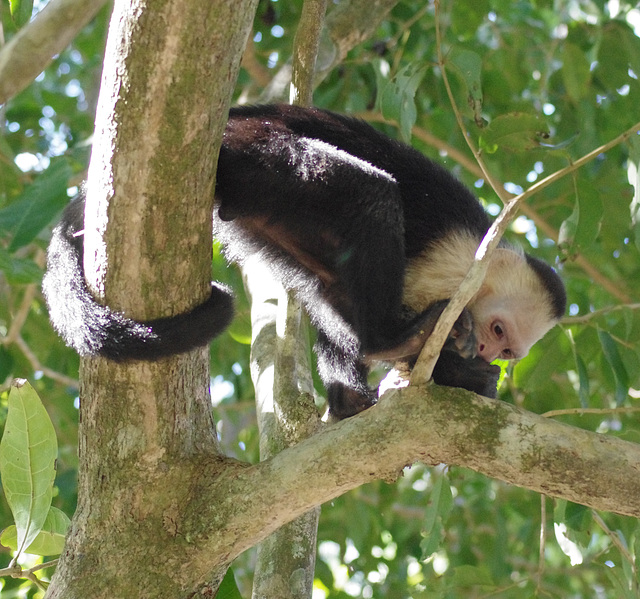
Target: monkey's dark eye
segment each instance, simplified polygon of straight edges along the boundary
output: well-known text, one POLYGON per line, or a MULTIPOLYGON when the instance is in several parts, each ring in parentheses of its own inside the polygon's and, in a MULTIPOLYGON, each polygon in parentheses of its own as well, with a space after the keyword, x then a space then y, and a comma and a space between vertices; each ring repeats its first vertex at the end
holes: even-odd
POLYGON ((496 335, 498 338, 502 338, 504 336, 504 332, 502 326, 499 324, 494 324, 494 331, 496 335))
POLYGON ((509 360, 514 358, 513 353, 510 349, 509 349, 504 349, 502 353, 503 355, 503 359, 509 360))

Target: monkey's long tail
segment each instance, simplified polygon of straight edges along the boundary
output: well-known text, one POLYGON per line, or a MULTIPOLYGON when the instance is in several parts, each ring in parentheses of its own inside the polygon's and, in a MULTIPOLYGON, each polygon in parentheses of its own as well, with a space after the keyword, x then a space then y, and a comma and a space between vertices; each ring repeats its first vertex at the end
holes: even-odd
POLYGON ((118 361, 135 359, 142 360, 155 360, 204 346, 228 326, 233 316, 233 297, 231 291, 225 286, 212 282, 211 294, 207 301, 186 313, 145 322, 137 322, 96 302, 86 286, 82 264, 82 239, 76 233, 82 226, 79 214, 83 214, 84 202, 81 198, 73 201, 66 210, 62 220, 54 229, 48 251, 47 270, 43 280, 43 291, 47 302, 52 323, 67 345, 73 348, 81 355, 99 355, 118 361))

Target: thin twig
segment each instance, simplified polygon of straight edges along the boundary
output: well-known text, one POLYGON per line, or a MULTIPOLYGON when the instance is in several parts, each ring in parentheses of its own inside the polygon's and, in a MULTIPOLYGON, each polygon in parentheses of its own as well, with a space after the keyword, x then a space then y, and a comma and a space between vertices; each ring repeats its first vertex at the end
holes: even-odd
POLYGON ((316 61, 319 47, 321 34, 328 0, 305 0, 294 41, 293 67, 290 94, 290 103, 305 106, 310 106, 313 100, 314 78, 316 61))
MULTIPOLYGON (((8 345, 14 342, 17 338, 27 318, 38 288, 37 284, 31 284, 26 286, 23 297, 17 312, 13 318, 9 330, 4 338, 0 339, 0 345, 8 345)), ((46 255, 43 250, 37 249, 33 257, 34 261, 40 268, 44 267, 46 259, 46 255)))
MULTIPOLYGON (((483 282, 489 259, 493 250, 497 245, 509 221, 509 203, 487 232, 476 253, 475 260, 465 278, 438 320, 433 332, 427 341, 411 373, 410 382, 414 384, 424 382, 430 378, 441 349, 445 342, 453 324, 463 309, 477 292, 483 282)), ((442 40, 440 26, 440 2, 436 0, 435 8, 436 43, 438 58, 438 63, 447 93, 458 124, 468 144, 484 173, 487 181, 494 185, 491 177, 484 167, 477 151, 466 134, 462 116, 457 107, 449 82, 442 52, 442 40)))
POLYGON ((26 286, 24 294, 18 310, 11 323, 9 330, 4 338, 0 339, 0 345, 8 345, 12 343, 17 339, 29 313, 32 303, 37 291, 37 287, 34 283, 26 286))
POLYGON ((629 309, 630 310, 640 310, 640 303, 634 303, 630 304, 625 304, 613 306, 594 311, 584 315, 569 317, 567 317, 562 320, 562 324, 566 325, 583 324, 603 315, 609 314, 613 312, 629 309))
POLYGON ((10 576, 13 578, 23 578, 29 580, 46 592, 47 584, 36 577, 34 572, 47 568, 56 566, 60 560, 56 559, 32 567, 32 568, 25 570, 20 566, 14 563, 8 567, 0 570, 0 577, 10 576))
POLYGON ((540 414, 546 418, 552 418, 565 415, 580 415, 580 416, 588 414, 602 415, 609 414, 628 414, 640 412, 640 407, 624 407, 622 408, 573 408, 553 410, 540 414))
POLYGON ((425 3, 424 7, 415 12, 409 19, 399 24, 397 28, 398 30, 395 36, 389 39, 385 44, 388 49, 398 44, 399 41, 414 24, 420 21, 431 8, 429 3, 425 3))
POLYGON ((542 493, 540 497, 541 501, 541 519, 540 532, 539 553, 539 557, 537 575, 537 582, 536 587, 538 596, 540 593, 543 578, 545 565, 545 559, 546 539, 547 535, 546 530, 546 503, 547 497, 542 493))
POLYGON ((57 372, 47 367, 42 365, 31 349, 21 336, 18 336, 14 341, 23 353, 31 365, 34 371, 40 371, 44 376, 75 389, 79 389, 79 384, 77 380, 57 372))
POLYGON ((611 531, 596 510, 592 510, 592 515, 595 521, 610 539, 625 560, 630 564, 633 575, 630 577, 635 589, 636 586, 637 570, 634 558, 620 538, 618 533, 611 531))
MULTIPOLYGON (((17 312, 13 319, 7 335, 0 339, 0 345, 6 345, 15 344, 23 353, 31 365, 34 371, 39 371, 49 378, 70 387, 77 389, 79 385, 77 380, 57 372, 45 366, 43 366, 35 354, 21 336, 21 331, 28 316, 34 299, 38 289, 37 285, 31 284, 26 287, 24 294, 17 312)), ((36 263, 43 266, 44 260, 44 252, 40 252, 36 257, 36 263)))

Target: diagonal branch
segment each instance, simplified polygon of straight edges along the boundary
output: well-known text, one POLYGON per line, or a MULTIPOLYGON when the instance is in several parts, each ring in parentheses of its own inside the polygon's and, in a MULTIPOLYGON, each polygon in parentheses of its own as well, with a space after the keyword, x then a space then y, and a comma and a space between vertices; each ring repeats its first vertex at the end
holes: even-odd
MULTIPOLYGON (((484 173, 477 163, 458 149, 421 127, 413 126, 412 135, 430 146, 444 153, 476 177, 483 178, 484 173)), ((593 282, 606 290, 611 296, 624 303, 631 303, 630 295, 619 281, 615 283, 608 277, 600 271, 583 255, 577 254, 572 260, 593 282)), ((558 230, 545 220, 532 205, 521 202, 518 210, 525 216, 533 221, 537 229, 554 242, 558 241, 558 230)), ((608 149, 627 140, 638 129, 639 123, 618 137, 593 152, 602 153, 604 147, 608 149)), ((358 115, 366 121, 390 124, 395 127, 399 126, 397 122, 384 118, 380 113, 371 111, 358 115)), ((563 169, 553 174, 554 177, 569 174, 570 171, 563 169)), ((515 195, 505 192, 505 198, 512 199, 515 195)), ((499 189, 504 190, 504 186, 494 179, 499 189)), ((554 179, 543 186, 545 187, 558 180, 554 179)), ((542 187, 537 187, 534 191, 541 191, 542 187)), ((526 190, 529 195, 531 190, 526 190)))
POLYGON ((4 103, 28 86, 50 63, 54 56, 62 52, 84 26, 91 21, 100 8, 105 4, 107 0, 52 0, 36 17, 19 31, 0 51, 0 105, 4 103))
POLYGON ((583 166, 598 156, 625 141, 640 130, 640 123, 638 123, 614 139, 595 149, 566 167, 552 174, 533 185, 523 193, 509 200, 486 234, 477 251, 474 262, 458 291, 453 297, 437 323, 433 333, 425 345, 422 353, 412 372, 411 381, 416 382, 424 381, 431 376, 431 372, 439 354, 440 349, 460 312, 478 290, 483 281, 487 263, 493 251, 497 246, 504 232, 515 217, 520 206, 525 200, 545 187, 555 182, 567 174, 583 166))
MULTIPOLYGON (((313 434, 318 428, 319 423, 317 411, 313 400, 308 331, 302 318, 302 308, 292 295, 285 292, 280 283, 264 281, 264 264, 256 264, 250 260, 255 268, 245 271, 252 302, 252 376, 255 382, 260 434, 260 452, 262 461, 313 434), (277 300, 274 331, 273 322, 263 313, 272 314, 274 306, 270 302, 275 292, 277 300), (268 372, 273 372, 272 385, 264 385, 270 380, 268 372), (262 352, 262 359, 256 358, 262 352)), ((276 594, 283 599, 311 599, 315 569, 318 521, 321 509, 317 506, 277 530, 258 545, 252 596, 256 599, 276 594)), ((327 0, 305 0, 295 37, 293 52, 293 67, 290 97, 292 103, 305 106, 312 105, 315 67, 327 0)))
POLYGON ((191 492, 195 499, 186 509, 184 535, 200 530, 198 537, 191 537, 191 546, 204 555, 236 555, 283 524, 308 510, 362 484, 376 479, 395 480, 407 464, 418 461, 430 464, 445 463, 465 467, 506 482, 602 510, 639 517, 640 513, 640 445, 583 430, 548 419, 504 402, 489 399, 461 390, 432 385, 427 387, 410 387, 385 394, 379 404, 357 416, 328 427, 312 437, 256 466, 232 464, 220 475, 212 474, 210 465, 194 464, 192 470, 202 474, 191 492), (201 532, 212 522, 217 524, 216 535, 201 532))

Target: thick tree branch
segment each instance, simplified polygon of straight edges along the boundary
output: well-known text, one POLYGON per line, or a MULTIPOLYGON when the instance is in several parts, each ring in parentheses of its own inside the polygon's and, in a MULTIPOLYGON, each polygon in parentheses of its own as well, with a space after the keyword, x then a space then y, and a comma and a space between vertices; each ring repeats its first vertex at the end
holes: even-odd
MULTIPOLYGON (((88 176, 85 221, 85 274, 101 301, 141 319, 178 313, 203 301, 210 293, 213 190, 217 153, 240 60, 258 0, 116 0, 111 21, 97 115, 95 139, 88 176)), ((117 364, 98 357, 81 360, 78 505, 64 551, 47 597, 82 598, 138 597, 142 598, 213 596, 226 569, 224 560, 195 582, 188 563, 174 573, 175 556, 185 553, 191 539, 173 536, 182 505, 178 499, 191 487, 184 478, 172 486, 171 466, 199 455, 221 463, 209 395, 209 355, 206 348, 157 362, 117 364)))
MULTIPOLYGON (((263 461, 310 436, 318 429, 319 419, 313 400, 313 387, 308 353, 309 345, 307 330, 301 321, 302 309, 271 276, 268 268, 258 258, 250 258, 243 267, 245 285, 251 300, 252 338, 251 371, 256 391, 257 416, 260 435, 260 457, 263 461)), ((261 542, 258 546, 252 596, 257 599, 264 597, 278 597, 282 599, 302 599, 311 597, 315 570, 316 538, 319 510, 318 506, 280 528, 261 542)))
POLYGON ((194 469, 203 473, 192 495, 198 498, 187 510, 182 533, 188 536, 213 521, 216 533, 193 538, 193 543, 204 556, 236 555, 283 524, 310 509, 366 482, 377 479, 395 480, 406 465, 419 460, 431 464, 445 463, 466 467, 503 481, 595 508, 638 517, 640 513, 640 445, 558 423, 501 401, 484 398, 462 390, 434 386, 412 387, 387 393, 375 407, 330 427, 267 461, 254 466, 231 465, 221 476, 212 476, 202 464, 194 469), (222 506, 215 498, 224 498, 222 506))
POLYGON ((0 51, 0 106, 28 86, 48 65, 56 54, 64 50, 77 34, 95 15, 107 0, 52 0, 34 19, 20 30, 0 51))

